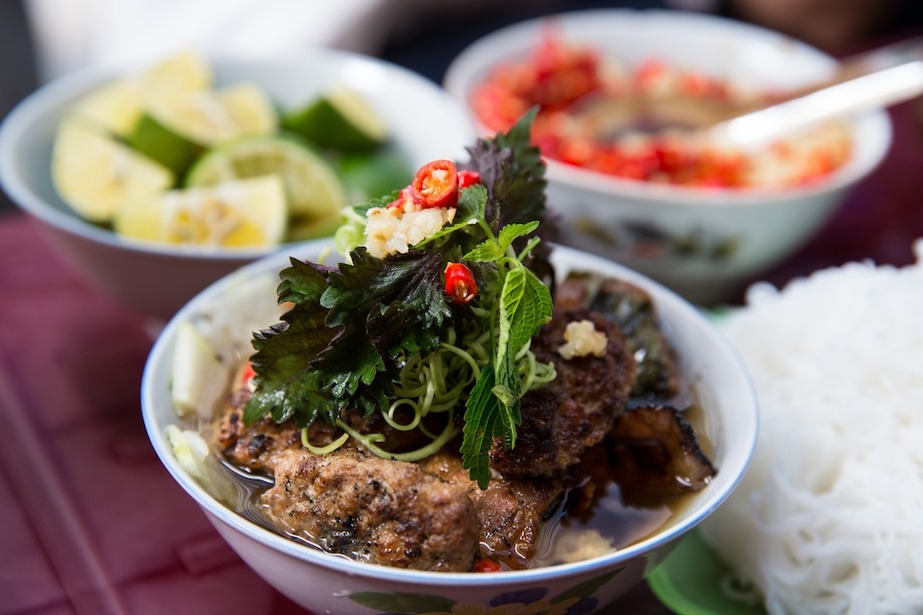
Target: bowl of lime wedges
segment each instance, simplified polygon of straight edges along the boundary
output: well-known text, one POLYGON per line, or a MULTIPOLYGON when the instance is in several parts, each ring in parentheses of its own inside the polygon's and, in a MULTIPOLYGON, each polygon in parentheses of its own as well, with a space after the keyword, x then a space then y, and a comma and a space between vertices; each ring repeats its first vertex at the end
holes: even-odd
POLYGON ((13 201, 40 223, 61 255, 102 291, 141 314, 165 319, 210 282, 251 261, 300 242, 327 241, 340 224, 342 209, 404 187, 420 165, 448 152, 460 158, 474 131, 462 109, 434 83, 399 66, 349 52, 317 48, 274 59, 214 58, 190 49, 116 72, 87 69, 41 87, 17 105, 0 127, 0 183, 13 201))

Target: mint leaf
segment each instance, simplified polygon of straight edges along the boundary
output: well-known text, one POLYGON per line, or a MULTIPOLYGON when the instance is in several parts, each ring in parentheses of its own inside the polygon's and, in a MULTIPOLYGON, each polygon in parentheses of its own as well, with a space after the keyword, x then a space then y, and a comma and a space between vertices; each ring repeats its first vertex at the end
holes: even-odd
POLYGON ((521 421, 519 400, 523 393, 516 358, 519 353, 552 315, 552 301, 550 292, 533 273, 519 263, 511 269, 506 277, 500 301, 499 330, 494 360, 495 378, 495 395, 500 399, 502 412, 501 417, 502 433, 505 445, 509 448, 515 447, 516 428, 521 421))
POLYGON ((460 449, 464 469, 469 469, 469 477, 478 483, 480 489, 486 489, 490 479, 489 458, 488 454, 496 429, 495 424, 500 412, 499 400, 491 393, 494 387, 494 372, 488 364, 480 373, 466 401, 466 411, 464 416, 463 439, 460 449))
POLYGON ((505 255, 505 251, 499 242, 491 239, 485 241, 478 245, 466 254, 463 260, 473 262, 494 262, 501 259, 505 255))
POLYGON ((502 354, 504 344, 508 348, 509 356, 514 356, 530 341, 532 337, 552 317, 553 303, 550 291, 529 269, 521 265, 512 269, 507 276, 501 299, 500 324, 498 346, 502 354))
POLYGON ((512 245, 513 241, 519 238, 533 233, 540 225, 538 221, 534 221, 524 224, 512 223, 505 226, 501 229, 498 237, 498 241, 502 249, 505 251, 512 245))

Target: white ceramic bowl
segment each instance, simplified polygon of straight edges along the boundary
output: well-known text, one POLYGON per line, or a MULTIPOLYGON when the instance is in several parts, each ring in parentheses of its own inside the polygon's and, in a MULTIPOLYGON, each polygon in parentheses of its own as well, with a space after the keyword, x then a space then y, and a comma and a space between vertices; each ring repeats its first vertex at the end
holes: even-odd
MULTIPOLYGON (((625 180, 548 160, 548 205, 562 216, 562 241, 612 258, 669 285, 694 301, 708 302, 722 299, 749 279, 802 247, 835 212, 849 190, 873 170, 887 153, 891 140, 891 123, 885 111, 876 111, 850 122, 855 154, 846 165, 818 184, 774 190, 709 190, 625 180)), ((520 23, 489 34, 465 49, 451 64, 443 81, 447 90, 470 110, 471 92, 500 61, 526 57, 540 39, 542 28, 554 20, 561 38, 598 49, 601 54, 633 65, 656 56, 665 62, 760 89, 784 89, 810 84, 829 74, 837 66, 834 59, 802 43, 766 29, 713 16, 675 11, 612 10, 570 12, 520 23)))
MULTIPOLYGON (((552 260, 560 274, 568 270, 593 271, 634 282, 650 292, 666 330, 694 384, 704 410, 704 434, 714 447, 712 458, 719 471, 714 480, 654 535, 619 551, 576 563, 522 571, 487 574, 422 572, 377 566, 333 556, 307 547, 257 525, 222 505, 176 462, 164 432, 168 425, 181 425, 170 402, 170 377, 177 332, 183 322, 211 322, 216 344, 227 344, 229 330, 246 347, 253 328, 272 323, 252 323, 253 313, 276 314, 275 288, 280 270, 288 265, 288 255, 277 255, 252 264, 208 287, 175 315, 156 342, 147 361, 142 384, 143 419, 156 452, 176 481, 199 505, 223 537, 254 570, 286 596, 316 613, 359 614, 404 611, 392 602, 397 594, 415 594, 420 611, 449 614, 453 603, 470 603, 488 608, 506 602, 531 604, 554 599, 571 590, 584 604, 583 614, 603 608, 641 580, 673 548, 675 541, 713 512, 734 489, 748 464, 757 436, 757 405, 746 369, 718 332, 694 307, 671 291, 613 262, 565 247, 555 247, 552 260), (377 593, 378 608, 368 608, 354 601, 360 591, 377 593), (216 312, 215 305, 230 311, 216 312)), ((301 246, 292 255, 308 260, 316 259, 319 246, 301 246)), ((564 613, 547 604, 541 612, 564 613)))
MULTIPOLYGON (((19 104, 0 126, 0 182, 16 204, 40 221, 63 256, 98 287, 127 306, 156 317, 168 318, 197 292, 221 276, 274 250, 266 249, 204 251, 146 245, 123 239, 109 230, 80 219, 58 196, 51 181, 50 162, 55 131, 60 121, 80 97, 118 75, 89 69, 42 87, 19 104)), ((390 128, 396 148, 414 168, 436 158, 465 155, 465 146, 473 141, 473 128, 461 106, 432 82, 401 67, 372 58, 337 50, 316 48, 283 58, 252 60, 211 58, 218 86, 248 80, 261 86, 275 103, 283 108, 294 108, 337 85, 345 85, 360 93, 390 128)))

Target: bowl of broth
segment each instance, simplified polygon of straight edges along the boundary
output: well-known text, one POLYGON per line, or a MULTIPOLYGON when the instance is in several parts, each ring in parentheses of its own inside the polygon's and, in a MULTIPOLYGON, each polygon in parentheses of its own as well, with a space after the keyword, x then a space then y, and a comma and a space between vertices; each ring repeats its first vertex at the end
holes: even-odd
POLYGON ((361 613, 401 612, 456 613, 462 608, 591 613, 609 605, 644 577, 684 534, 712 513, 738 484, 754 448, 757 405, 747 371, 711 323, 686 300, 642 275, 600 257, 546 241, 544 164, 530 140, 528 116, 508 132, 477 140, 464 163, 439 158, 421 166, 407 187, 354 209, 332 243, 298 246, 246 266, 197 294, 165 327, 148 357, 142 384, 143 416, 151 441, 166 468, 246 562, 282 593, 314 612, 361 613))
POLYGON ((716 472, 702 489, 665 505, 625 506, 613 488, 593 509, 601 524, 575 512, 570 520, 559 510, 540 526, 542 536, 533 559, 523 567, 492 572, 416 570, 383 565, 324 551, 269 524, 252 498, 254 490, 266 490, 273 483, 233 469, 209 451, 214 467, 205 480, 182 463, 170 432, 207 430, 216 418, 195 413, 179 416, 171 396, 182 329, 192 323, 227 360, 223 377, 228 390, 250 351, 251 332, 276 321, 279 312, 275 292, 279 271, 287 266, 290 256, 311 260, 320 257, 318 246, 305 246, 302 250, 263 259, 217 282, 184 307, 168 324, 151 352, 143 382, 143 415, 152 443, 166 468, 242 558, 267 581, 297 603, 317 612, 359 613, 400 612, 402 601, 411 596, 430 611, 450 613, 454 604, 471 603, 487 606, 512 603, 557 605, 585 603, 589 613, 606 606, 644 578, 682 536, 713 512, 735 488, 747 465, 755 441, 757 408, 749 377, 737 357, 712 326, 696 309, 671 291, 618 264, 567 247, 554 247, 552 261, 559 277, 571 272, 627 282, 641 289, 651 298, 664 333, 676 352, 686 411, 716 472))

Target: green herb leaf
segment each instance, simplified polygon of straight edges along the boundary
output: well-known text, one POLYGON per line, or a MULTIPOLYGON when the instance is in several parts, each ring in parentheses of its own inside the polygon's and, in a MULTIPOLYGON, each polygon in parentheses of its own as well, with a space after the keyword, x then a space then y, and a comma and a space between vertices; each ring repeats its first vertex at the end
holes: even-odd
POLYGON ((506 133, 500 133, 492 140, 479 140, 474 147, 469 149, 472 162, 488 191, 488 199, 484 217, 496 230, 508 224, 544 220, 546 205, 545 189, 547 182, 544 178, 545 168, 539 148, 530 143, 530 127, 539 109, 534 108, 527 113, 506 133))
POLYGON ((488 454, 493 437, 496 432, 496 422, 501 411, 499 400, 493 395, 494 383, 494 372, 489 365, 480 372, 466 402, 466 411, 464 416, 463 439, 460 449, 463 459, 463 467, 469 470, 469 475, 472 480, 476 481, 481 489, 486 489, 490 479, 489 458, 488 454))
POLYGON ((317 374, 312 373, 313 365, 340 331, 325 325, 326 310, 320 305, 320 298, 327 288, 327 268, 291 259, 291 266, 280 273, 281 282, 278 289, 279 302, 292 301, 295 306, 284 315, 282 323, 255 334, 252 345, 256 351, 251 360, 257 374, 255 378, 258 394, 252 396, 245 408, 244 419, 248 424, 267 414, 271 414, 274 420, 281 422, 295 415, 299 408, 311 408, 300 420, 304 424, 318 417, 336 415, 332 402, 323 390, 317 374))
POLYGON ((515 223, 508 224, 501 229, 498 237, 498 241, 502 249, 506 251, 516 239, 530 234, 537 230, 540 225, 539 221, 533 221, 525 224, 515 223))

